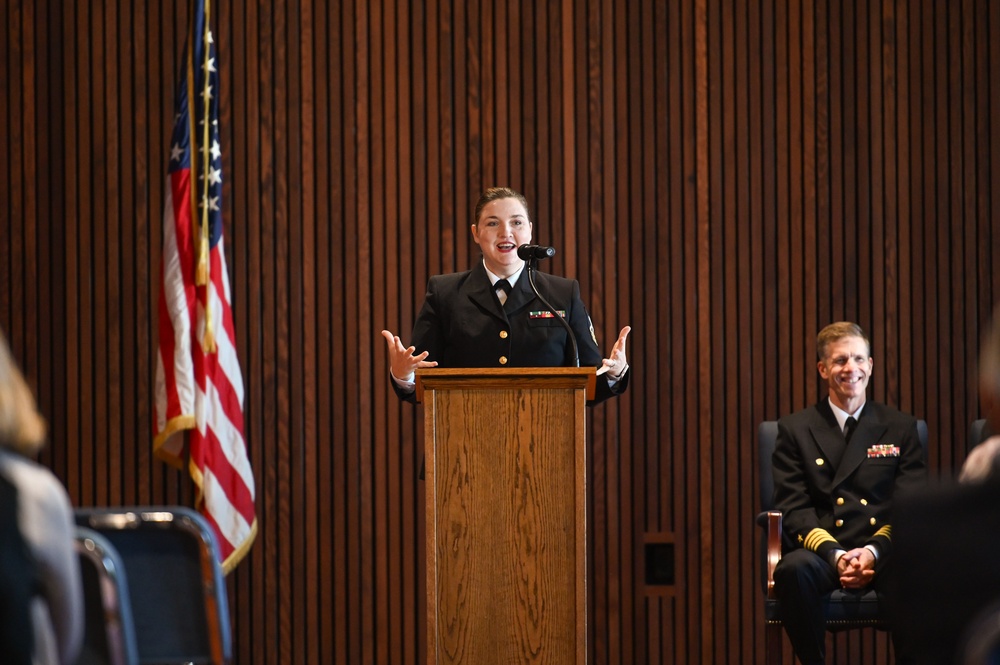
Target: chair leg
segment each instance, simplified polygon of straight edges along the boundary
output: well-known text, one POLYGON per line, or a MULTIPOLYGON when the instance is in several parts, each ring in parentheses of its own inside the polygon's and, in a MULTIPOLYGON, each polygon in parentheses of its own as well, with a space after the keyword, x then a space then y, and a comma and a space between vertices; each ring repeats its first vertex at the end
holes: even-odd
POLYGON ((776 623, 768 623, 765 627, 765 661, 767 665, 781 665, 782 661, 782 635, 783 629, 781 625, 776 623))

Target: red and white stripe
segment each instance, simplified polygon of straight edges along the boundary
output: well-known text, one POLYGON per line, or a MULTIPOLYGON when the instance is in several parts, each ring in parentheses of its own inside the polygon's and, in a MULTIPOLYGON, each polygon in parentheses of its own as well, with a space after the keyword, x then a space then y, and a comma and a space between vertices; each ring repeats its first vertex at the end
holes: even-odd
POLYGON ((172 437, 173 433, 190 428, 188 470, 198 488, 197 506, 215 529, 224 570, 230 571, 246 553, 255 538, 256 524, 254 501, 255 486, 243 433, 244 385, 236 351, 227 268, 221 238, 210 252, 210 283, 202 288, 195 285, 194 274, 196 240, 191 221, 188 170, 179 170, 169 179, 164 228, 162 283, 160 302, 160 347, 157 359, 156 406, 154 449, 159 457, 182 468, 184 437, 172 437), (206 328, 206 301, 210 310, 216 349, 211 353, 203 347, 206 328))

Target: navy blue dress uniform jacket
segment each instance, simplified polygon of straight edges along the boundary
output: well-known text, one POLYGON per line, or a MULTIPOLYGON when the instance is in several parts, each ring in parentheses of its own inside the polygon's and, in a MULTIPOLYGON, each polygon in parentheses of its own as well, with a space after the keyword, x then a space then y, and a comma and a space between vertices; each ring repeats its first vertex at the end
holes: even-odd
POLYGON ((819 404, 779 420, 776 446, 773 456, 775 508, 783 513, 783 530, 786 548, 804 547, 826 558, 834 548, 848 550, 873 543, 878 549, 880 564, 891 551, 891 509, 893 498, 920 486, 926 478, 925 454, 918 438, 916 419, 891 407, 869 401, 865 404, 851 440, 848 445, 828 400, 824 398, 819 404))
MULTIPOLYGON (((548 315, 548 310, 531 289, 526 268, 513 286, 505 305, 501 306, 482 262, 478 262, 470 271, 434 276, 430 278, 424 303, 415 323, 411 343, 418 353, 428 351, 427 361, 437 361, 440 368, 556 367, 573 365, 572 344, 565 329, 557 319, 548 315)), ((601 367, 602 360, 589 315, 581 299, 578 281, 535 271, 535 282, 541 294, 558 310, 562 310, 576 337, 581 367, 601 367)), ((594 404, 623 392, 629 383, 627 374, 613 386, 609 386, 606 374, 597 377, 594 404)), ((415 395, 400 393, 402 397, 413 400, 415 395)))

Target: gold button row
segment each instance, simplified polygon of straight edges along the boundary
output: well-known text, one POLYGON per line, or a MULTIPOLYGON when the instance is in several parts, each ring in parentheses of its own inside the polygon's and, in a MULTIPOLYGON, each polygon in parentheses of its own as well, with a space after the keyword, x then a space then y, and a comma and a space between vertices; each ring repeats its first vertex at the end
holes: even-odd
MULTIPOLYGON (((835 521, 835 526, 839 527, 843 526, 843 519, 839 519, 835 521)), ((870 519, 870 523, 872 526, 876 525, 877 520, 873 517, 870 519)))

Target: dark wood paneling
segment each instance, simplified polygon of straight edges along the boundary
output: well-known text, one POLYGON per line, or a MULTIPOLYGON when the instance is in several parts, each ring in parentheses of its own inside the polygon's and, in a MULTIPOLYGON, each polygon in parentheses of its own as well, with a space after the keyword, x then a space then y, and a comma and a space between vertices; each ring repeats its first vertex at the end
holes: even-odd
MULTIPOLYGON (((870 394, 928 420, 934 473, 950 476, 964 458, 965 428, 979 413, 974 381, 979 334, 1000 294, 1000 273, 993 269, 1000 219, 991 194, 1000 190, 1000 134, 992 120, 1000 103, 1000 10, 988 0, 851 2, 747 0, 480 2, 230 2, 216 0, 213 21, 221 66, 226 233, 238 345, 246 386, 246 430, 258 488, 259 539, 229 580, 238 663, 410 663, 425 653, 422 409, 399 404, 387 386, 381 328, 408 335, 429 274, 466 269, 478 256, 468 231, 473 203, 484 186, 508 183, 530 196, 536 239, 560 249, 548 269, 579 278, 601 342, 609 346, 626 323, 635 375, 628 395, 590 411, 589 649, 593 663, 760 662, 763 648, 756 540, 756 424, 815 402, 822 388, 813 369, 813 335, 831 319, 856 319, 872 334, 876 365, 870 394), (677 584, 663 590, 643 584, 646 542, 675 543, 677 584)), ((0 321, 49 421, 50 445, 41 458, 63 479, 77 505, 191 502, 191 481, 153 458, 150 439, 164 168, 188 3, 10 1, 0 10, 6 27, 0 58, 0 321)), ((832 663, 889 663, 887 636, 860 631, 830 638, 832 663)))

